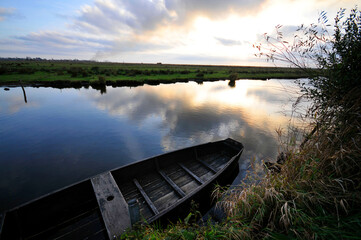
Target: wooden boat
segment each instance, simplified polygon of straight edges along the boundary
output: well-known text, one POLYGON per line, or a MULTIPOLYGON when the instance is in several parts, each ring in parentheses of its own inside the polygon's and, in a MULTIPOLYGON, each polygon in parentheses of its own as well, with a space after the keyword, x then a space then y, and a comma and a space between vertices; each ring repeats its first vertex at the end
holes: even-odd
POLYGON ((230 139, 208 143, 179 150, 154 157, 130 164, 120 168, 109 171, 49 194, 8 211, 1 218, 0 240, 11 239, 110 239, 121 234, 135 222, 139 220, 148 222, 176 220, 186 215, 192 200, 198 202, 201 211, 206 209, 210 206, 211 200, 210 194, 216 182, 221 185, 230 184, 238 173, 238 161, 243 149, 243 144, 230 139))

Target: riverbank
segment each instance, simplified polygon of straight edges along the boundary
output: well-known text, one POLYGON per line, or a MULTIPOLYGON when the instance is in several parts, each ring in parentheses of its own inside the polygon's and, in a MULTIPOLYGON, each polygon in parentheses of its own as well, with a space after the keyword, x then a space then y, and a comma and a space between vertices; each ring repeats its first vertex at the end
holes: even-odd
POLYGON ((223 66, 209 65, 189 65, 157 64, 108 63, 104 62, 80 61, 65 61, 49 60, 45 61, 27 60, 2 60, 0 63, 0 86, 12 85, 19 86, 21 81, 22 85, 41 86, 66 87, 96 86, 100 85, 119 86, 139 86, 145 84, 155 85, 163 83, 169 83, 195 81, 197 82, 225 80, 248 79, 261 79, 265 80, 271 78, 292 79, 306 77, 307 75, 299 69, 291 68, 263 67, 223 66))

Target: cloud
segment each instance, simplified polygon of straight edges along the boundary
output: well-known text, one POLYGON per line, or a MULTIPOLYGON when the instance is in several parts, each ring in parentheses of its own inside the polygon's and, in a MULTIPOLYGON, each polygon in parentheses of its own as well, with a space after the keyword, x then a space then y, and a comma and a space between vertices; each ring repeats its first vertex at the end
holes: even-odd
POLYGON ((47 31, 43 31, 45 32, 33 33, 25 36, 17 37, 15 38, 21 40, 28 42, 32 42, 36 45, 44 46, 44 44, 49 47, 62 48, 64 47, 72 49, 75 48, 82 48, 86 47, 99 48, 104 47, 104 45, 109 44, 110 41, 88 37, 72 35, 70 34, 65 34, 57 32, 47 31))
MULTIPOLYGON (((100 109, 114 116, 118 116, 122 118, 126 117, 130 123, 139 126, 147 125, 149 119, 156 117, 154 127, 161 133, 161 142, 165 150, 169 151, 196 144, 223 139, 229 137, 236 139, 247 144, 247 148, 253 154, 261 152, 269 156, 275 155, 277 142, 272 130, 268 132, 260 129, 250 121, 247 111, 241 107, 231 108, 227 108, 221 103, 216 102, 198 105, 194 107, 193 102, 199 92, 206 91, 213 95, 215 91, 229 91, 229 88, 225 82, 212 83, 208 90, 205 90, 206 85, 201 87, 197 86, 189 88, 189 84, 165 85, 154 87, 146 86, 134 88, 130 90, 126 88, 108 88, 106 95, 94 95, 89 92, 85 95, 100 109), (227 114, 218 114, 225 111, 227 114)), ((268 124, 269 118, 259 120, 264 121, 266 126, 268 124)))
POLYGON ((226 15, 233 13, 242 13, 249 12, 255 9, 266 0, 258 0, 254 1, 248 0, 226 0, 222 1, 214 0, 196 0, 198 1, 188 0, 122 0, 118 1, 112 0, 96 0, 93 6, 87 5, 82 8, 79 16, 75 23, 75 27, 93 32, 119 33, 133 31, 138 34, 147 31, 152 31, 165 26, 180 27, 184 26, 196 16, 204 16, 210 19, 218 19, 226 15))
POLYGON ((95 33, 103 33, 101 32, 116 34, 134 31, 142 32, 141 31, 154 29, 156 26, 170 21, 170 16, 160 0, 151 1, 147 0, 124 0, 120 1, 110 0, 96 0, 93 6, 87 5, 80 10, 80 15, 75 22, 75 27, 95 33))
POLYGON ((182 22, 193 16, 193 15, 200 14, 207 17, 211 19, 218 19, 223 17, 228 14, 233 13, 241 13, 249 12, 259 7, 259 4, 263 3, 266 0, 254 0, 256 1, 248 0, 225 0, 221 1, 217 0, 196 0, 198 1, 190 0, 165 0, 165 5, 168 11, 175 11, 176 15, 182 22))
POLYGON ((0 22, 5 20, 6 18, 10 17, 15 16, 17 15, 16 10, 15 8, 6 8, 0 7, 0 22))
POLYGON ((232 46, 243 45, 245 42, 229 39, 220 38, 216 37, 218 38, 214 38, 221 44, 227 46, 232 46))
MULTIPOLYGON (((138 62, 153 61, 172 61, 169 56, 174 56, 175 62, 180 62, 175 55, 185 58, 193 53, 193 64, 208 60, 213 57, 215 64, 220 62, 219 55, 208 56, 208 49, 196 47, 202 40, 193 33, 199 30, 200 26, 196 26, 196 17, 205 17, 211 20, 218 20, 222 17, 232 15, 247 14, 251 11, 256 11, 259 4, 268 0, 229 0, 219 1, 213 0, 209 1, 201 0, 196 1, 184 0, 96 0, 91 4, 83 5, 75 18, 60 14, 56 16, 68 21, 66 30, 36 32, 23 36, 12 37, 6 40, 14 40, 14 46, 0 46, 0 52, 7 53, 13 48, 13 54, 30 53, 34 55, 41 53, 42 57, 53 54, 65 56, 71 56, 79 53, 79 58, 85 57, 96 60, 134 61, 138 62), (197 60, 201 55, 205 55, 203 59, 197 60)), ((224 38, 219 38, 213 43, 226 46, 239 45, 243 43, 224 38)), ((3 15, 16 10, 2 9, 3 15)), ((228 62, 233 62, 231 58, 228 62)))
MULTIPOLYGON (((239 15, 241 12, 244 16, 252 11, 256 11, 265 0, 258 0, 254 1, 246 0, 231 0, 219 1, 213 0, 209 1, 203 0, 194 1, 188 0, 114 0, 95 0, 94 4, 83 6, 73 24, 71 25, 73 29, 91 34, 106 36, 114 41, 114 49, 103 51, 99 51, 94 55, 93 59, 98 59, 111 58, 121 55, 123 57, 130 53, 139 54, 146 54, 150 51, 154 52, 158 50, 157 54, 162 54, 158 51, 172 50, 176 45, 178 48, 183 44, 192 44, 187 37, 189 32, 194 28, 193 24, 195 19, 200 16, 205 17, 211 20, 216 20, 234 14, 239 15)), ((237 45, 241 45, 244 43, 228 39, 222 38, 218 38, 218 43, 226 46, 237 45)))
POLYGON ((204 62, 206 62, 210 64, 218 64, 221 62, 224 64, 230 64, 235 62, 236 61, 240 61, 239 59, 235 59, 231 57, 223 56, 216 56, 204 55, 192 54, 194 55, 188 54, 177 54, 170 58, 176 62, 187 63, 194 64, 204 62))
POLYGON ((66 57, 77 58, 81 56, 85 58, 90 58, 94 51, 103 51, 111 49, 113 42, 103 38, 97 38, 94 36, 88 36, 71 32, 42 31, 44 32, 37 32, 22 36, 15 36, 10 39, 0 39, 0 52, 16 54, 24 54, 36 56, 56 56, 59 58, 66 57))

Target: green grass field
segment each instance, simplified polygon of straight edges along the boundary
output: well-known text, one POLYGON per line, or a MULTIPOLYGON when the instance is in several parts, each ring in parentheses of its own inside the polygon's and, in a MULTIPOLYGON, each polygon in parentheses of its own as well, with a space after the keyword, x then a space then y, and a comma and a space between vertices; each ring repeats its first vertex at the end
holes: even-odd
POLYGON ((126 83, 141 84, 149 82, 171 82, 193 80, 202 81, 231 79, 229 80, 244 79, 295 78, 305 77, 305 73, 298 69, 290 68, 262 67, 217 66, 195 65, 148 64, 113 63, 84 61, 54 61, 14 60, 4 61, 0 61, 0 84, 18 84, 20 81, 26 84, 33 84, 72 83, 90 84, 99 82, 108 84, 119 83, 117 84, 126 83))

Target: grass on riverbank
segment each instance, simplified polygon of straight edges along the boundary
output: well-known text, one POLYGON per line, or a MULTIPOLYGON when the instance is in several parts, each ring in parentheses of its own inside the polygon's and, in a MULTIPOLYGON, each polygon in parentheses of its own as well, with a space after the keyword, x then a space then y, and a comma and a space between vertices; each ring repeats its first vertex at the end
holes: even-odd
POLYGON ((224 192, 218 191, 217 197, 221 199, 218 204, 227 213, 227 217, 224 221, 214 224, 198 225, 193 217, 199 215, 195 212, 184 220, 165 228, 155 225, 145 225, 124 234, 121 239, 360 239, 361 219, 361 106, 359 99, 360 89, 355 89, 343 98, 345 108, 340 115, 333 111, 317 117, 317 124, 314 133, 308 136, 307 141, 300 147, 295 146, 292 141, 285 143, 286 160, 279 173, 269 173, 255 184, 248 183, 224 192), (340 124, 346 115, 348 124, 340 124))
POLYGON ((124 81, 131 81, 141 83, 148 81, 162 81, 162 82, 182 80, 215 80, 228 79, 232 80, 239 79, 257 79, 280 78, 297 78, 304 77, 305 73, 298 69, 290 68, 260 67, 213 66, 195 65, 146 64, 109 63, 101 62, 79 61, 52 61, 20 60, 4 61, 0 61, 0 84, 5 84, 18 83, 20 79, 23 83, 50 83, 58 81, 77 82, 84 82, 93 83, 98 81, 99 77, 103 77, 108 84, 124 81))

